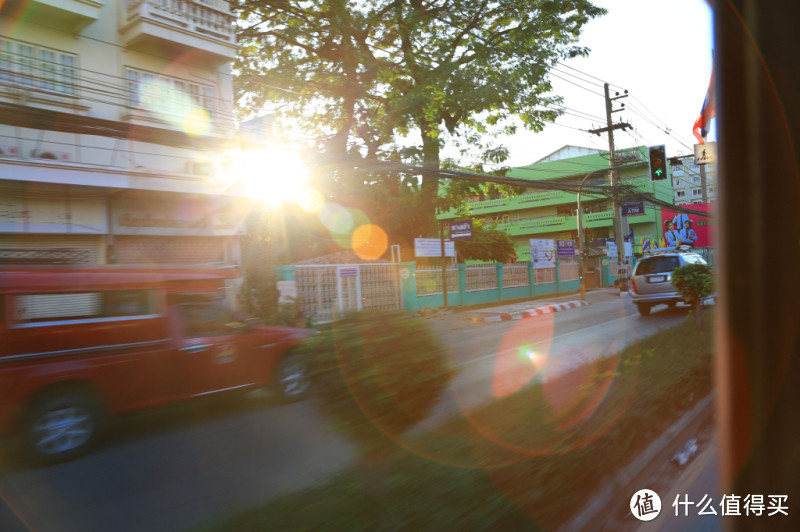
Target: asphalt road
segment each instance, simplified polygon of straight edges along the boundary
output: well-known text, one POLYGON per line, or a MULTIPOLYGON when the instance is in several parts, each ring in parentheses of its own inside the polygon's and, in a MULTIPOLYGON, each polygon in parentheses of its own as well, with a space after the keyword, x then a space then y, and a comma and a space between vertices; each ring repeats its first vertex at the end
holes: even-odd
MULTIPOLYGON (((330 432, 310 402, 279 406, 267 398, 253 398, 197 403, 118 419, 112 423, 93 453, 71 462, 39 468, 11 450, 0 457, 0 531, 175 531, 192 529, 285 493, 323 481, 353 460, 353 449, 340 435, 330 432)), ((454 363, 463 368, 450 391, 427 423, 432 423, 459 408, 472 408, 493 397, 509 393, 533 381, 550 379, 586 362, 608 356, 646 336, 686 319, 687 308, 669 309, 662 307, 648 317, 640 317, 629 299, 611 295, 591 305, 554 314, 510 322, 476 323, 454 318, 430 321, 449 348, 454 363)))

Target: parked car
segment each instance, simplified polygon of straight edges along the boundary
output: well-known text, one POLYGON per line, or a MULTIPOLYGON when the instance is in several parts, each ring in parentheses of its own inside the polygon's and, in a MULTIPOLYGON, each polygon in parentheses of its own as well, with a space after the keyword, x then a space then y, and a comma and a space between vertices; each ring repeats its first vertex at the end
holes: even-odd
POLYGON ((641 315, 648 315, 652 307, 659 304, 666 304, 671 307, 684 300, 671 283, 673 271, 680 266, 693 263, 700 264, 707 264, 702 256, 694 252, 689 246, 681 248, 655 251, 646 254, 637 262, 631 277, 630 294, 641 315))
POLYGON ((229 269, 177 268, 153 269, 109 266, 105 267, 39 267, 0 269, 0 434, 6 435, 23 430, 31 450, 44 461, 64 461, 88 450, 104 417, 201 396, 271 385, 286 401, 300 400, 309 392, 310 383, 305 364, 291 349, 313 332, 306 329, 264 326, 225 305, 224 284, 238 273, 229 269))

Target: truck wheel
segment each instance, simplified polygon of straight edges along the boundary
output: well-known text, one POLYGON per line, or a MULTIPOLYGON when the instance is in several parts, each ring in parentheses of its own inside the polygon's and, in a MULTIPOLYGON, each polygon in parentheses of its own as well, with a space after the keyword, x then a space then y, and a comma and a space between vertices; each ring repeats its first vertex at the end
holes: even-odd
POLYGON ((646 316, 650 314, 651 306, 646 304, 637 304, 638 312, 639 310, 640 315, 645 316, 646 316))
POLYGON ((277 363, 274 385, 275 390, 284 402, 295 402, 303 399, 308 396, 311 388, 311 380, 307 361, 302 356, 295 354, 288 354, 277 363))
POLYGON ((31 410, 27 426, 27 434, 30 447, 36 457, 45 462, 54 463, 72 459, 86 452, 96 436, 98 424, 98 409, 93 401, 81 395, 64 394, 45 398, 36 403, 31 410))

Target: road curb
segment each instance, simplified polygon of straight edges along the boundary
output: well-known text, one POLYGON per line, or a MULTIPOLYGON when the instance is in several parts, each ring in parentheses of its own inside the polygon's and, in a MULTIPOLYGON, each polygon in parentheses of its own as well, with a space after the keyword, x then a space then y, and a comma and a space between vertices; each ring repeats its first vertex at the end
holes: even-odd
POLYGON ((484 317, 481 321, 481 318, 473 318, 473 320, 478 321, 494 322, 507 321, 534 317, 588 305, 590 304, 584 300, 577 300, 561 303, 557 303, 525 310, 519 312, 503 313, 484 317))
POLYGON ((570 532, 591 529, 590 523, 595 522, 602 512, 607 512, 615 496, 619 496, 620 490, 624 488, 650 464, 654 458, 665 451, 669 445, 674 445, 674 439, 690 425, 707 413, 707 409, 713 405, 714 391, 699 401, 688 413, 683 416, 652 443, 633 461, 619 471, 613 482, 598 492, 581 510, 578 514, 565 524, 558 528, 558 532, 570 532))

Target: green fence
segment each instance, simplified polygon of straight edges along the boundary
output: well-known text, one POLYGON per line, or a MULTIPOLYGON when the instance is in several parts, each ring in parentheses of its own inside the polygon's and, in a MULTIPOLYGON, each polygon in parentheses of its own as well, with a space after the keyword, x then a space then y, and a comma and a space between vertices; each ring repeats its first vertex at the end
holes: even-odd
MULTIPOLYGON (((403 309, 410 313, 426 308, 438 308, 444 306, 444 297, 441 266, 429 265, 407 262, 338 265, 282 266, 275 269, 280 281, 294 281, 296 297, 303 312, 320 322, 332 321, 342 314, 353 311, 403 309)), ((578 258, 557 260, 554 268, 535 268, 531 262, 508 264, 451 264, 446 269, 448 306, 465 306, 523 299, 580 290, 578 258)), ((604 258, 596 280, 604 286, 613 286, 615 278, 610 272, 609 259, 604 258)))

